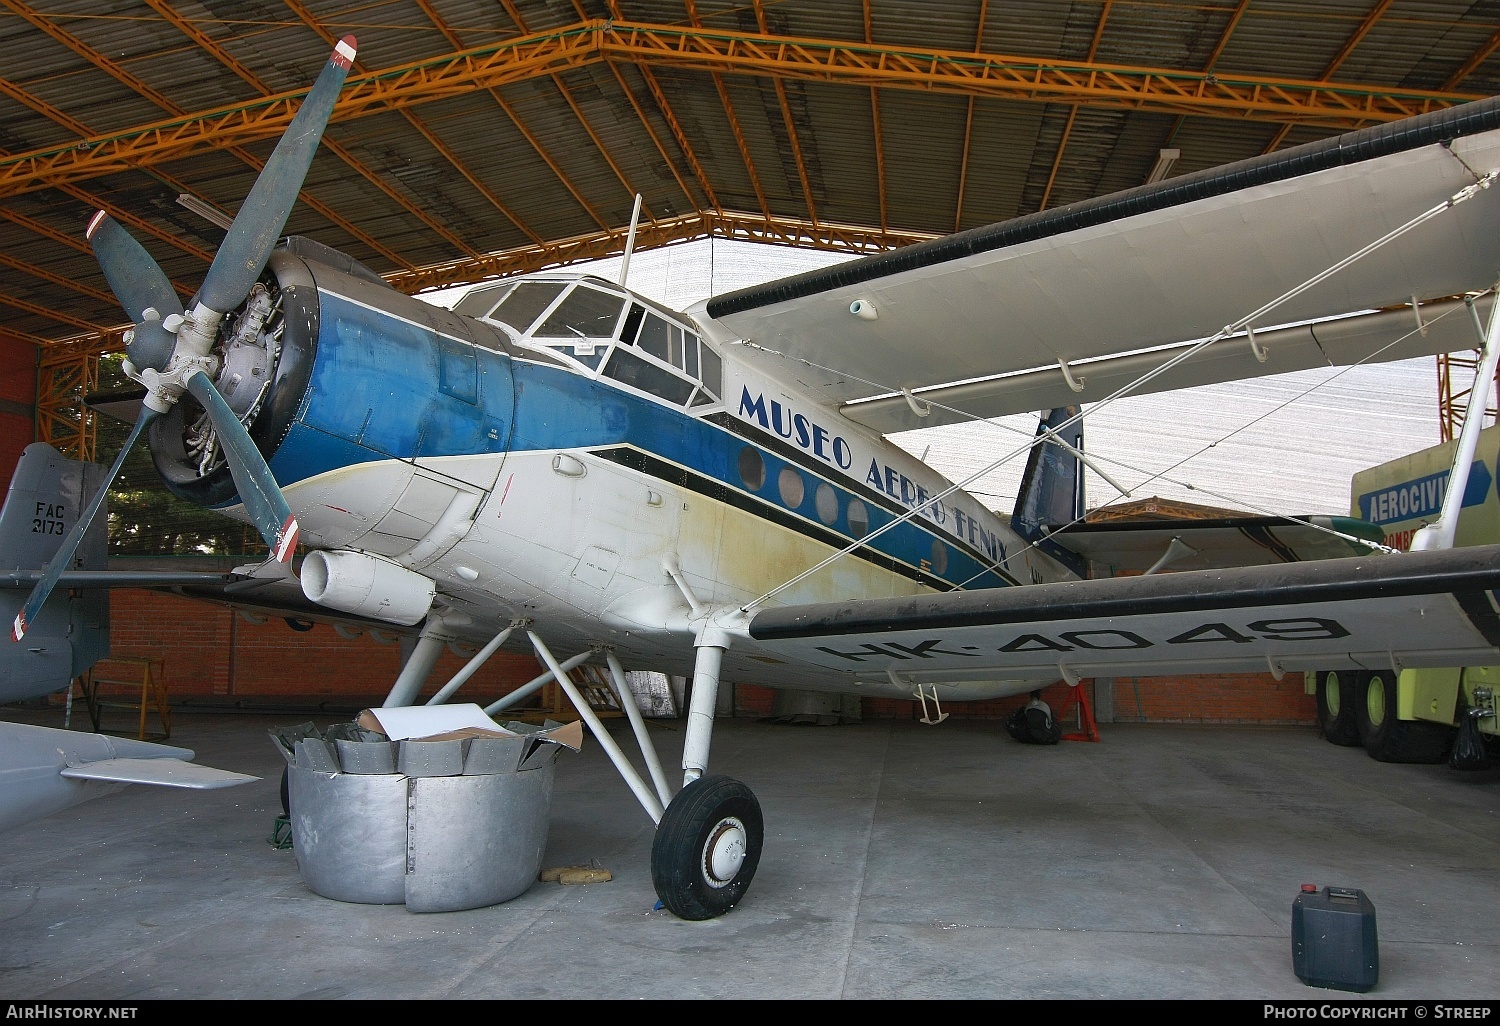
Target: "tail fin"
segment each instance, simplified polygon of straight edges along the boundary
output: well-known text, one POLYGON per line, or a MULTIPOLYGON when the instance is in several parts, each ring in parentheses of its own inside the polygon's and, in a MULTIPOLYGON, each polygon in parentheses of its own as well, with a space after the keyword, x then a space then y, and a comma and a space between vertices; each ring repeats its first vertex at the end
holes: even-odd
MULTIPOLYGON (((1083 467, 1074 450, 1081 452, 1083 448, 1084 423, 1080 420, 1055 435, 1058 445, 1051 442, 1035 444, 1030 452, 1027 465, 1020 485, 1012 518, 1012 528, 1023 537, 1079 573, 1084 574, 1083 561, 1076 555, 1046 540, 1049 533, 1072 523, 1086 513, 1083 467)), ((1080 408, 1075 405, 1050 410, 1038 423, 1037 438, 1079 414, 1080 408)))
MULTIPOLYGON (((1070 449, 1083 450, 1083 422, 1079 421, 1058 434, 1056 438, 1061 445, 1050 443, 1033 445, 1020 486, 1012 519, 1012 528, 1028 540, 1036 541, 1052 530, 1071 523, 1085 514, 1084 478, 1080 459, 1070 449)), ((1050 410, 1040 421, 1037 430, 1038 437, 1081 412, 1075 405, 1050 410)))
MULTIPOLYGON (((52 560, 77 517, 102 482, 106 470, 96 465, 67 459, 49 444, 33 443, 21 455, 0 515, 0 575, 13 575, 9 587, 0 587, 0 616, 7 624, 23 604, 30 591, 30 578, 52 560)), ((107 590, 92 590, 73 594, 59 588, 36 619, 22 644, 0 643, 0 703, 43 695, 62 688, 109 652, 109 611, 107 590)), ((107 516, 97 518, 76 552, 72 570, 104 570, 107 562, 107 516)))

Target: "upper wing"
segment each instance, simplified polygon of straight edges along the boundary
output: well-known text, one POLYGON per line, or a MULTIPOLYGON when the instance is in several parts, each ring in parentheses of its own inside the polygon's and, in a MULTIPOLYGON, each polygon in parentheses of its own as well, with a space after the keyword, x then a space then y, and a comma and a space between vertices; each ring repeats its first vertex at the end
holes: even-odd
MULTIPOLYGON (((738 352, 820 391, 831 401, 865 400, 845 408, 847 415, 882 430, 935 425, 948 419, 942 410, 918 420, 898 392, 964 382, 963 392, 926 395, 941 402, 960 397, 970 412, 991 416, 1101 398, 1137 370, 1108 363, 1128 353, 1209 336, 1500 167, 1500 98, 1301 146, 716 297, 694 312, 720 342, 751 341, 738 352), (1074 372, 1092 380, 1083 394, 1067 391, 1058 362, 1107 361, 1074 372), (984 379, 1039 371, 1026 387, 984 379), (850 312, 856 299, 874 306, 873 320, 850 312), (1036 391, 1044 381, 1061 399, 1036 391)), ((1500 277, 1500 190, 1488 190, 1437 217, 1275 311, 1265 327, 1385 308, 1488 288, 1500 277)), ((1254 360, 1247 339, 1211 359, 1190 361, 1166 388, 1357 360, 1417 327, 1409 307, 1403 314, 1271 339, 1266 363, 1254 360)), ((1392 359, 1476 344, 1467 316, 1445 318, 1449 330, 1419 334, 1379 358, 1392 359)))
POLYGON ((1500 544, 1462 549, 1099 580, 767 609, 752 616, 747 633, 764 653, 840 672, 850 685, 884 683, 892 672, 905 682, 1048 680, 1101 676, 1491 664, 1500 654, 1500 622, 1494 590, 1500 586, 1500 544))

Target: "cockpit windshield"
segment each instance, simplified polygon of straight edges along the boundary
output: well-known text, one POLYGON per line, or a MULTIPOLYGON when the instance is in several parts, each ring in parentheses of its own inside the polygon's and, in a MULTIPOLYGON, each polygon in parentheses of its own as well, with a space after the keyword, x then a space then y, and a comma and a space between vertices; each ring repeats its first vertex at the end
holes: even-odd
POLYGON ((625 305, 624 296, 606 293, 580 284, 559 304, 531 334, 538 339, 570 339, 580 338, 607 341, 613 338, 618 321, 625 305))
POLYGON ((564 281, 533 281, 519 283, 488 316, 507 325, 524 335, 531 325, 557 298, 569 283, 564 281))
POLYGON ((567 279, 540 279, 483 287, 465 296, 456 310, 503 324, 520 336, 519 342, 571 360, 595 372, 679 406, 697 408, 716 404, 722 394, 722 360, 695 332, 668 313, 609 289, 608 283, 567 279))

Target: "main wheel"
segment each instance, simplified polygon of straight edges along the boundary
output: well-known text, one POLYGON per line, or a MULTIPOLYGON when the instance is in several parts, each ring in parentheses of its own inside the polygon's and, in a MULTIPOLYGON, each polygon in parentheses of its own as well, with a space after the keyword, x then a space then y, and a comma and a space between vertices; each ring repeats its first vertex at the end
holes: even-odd
POLYGON ((1454 728, 1441 724, 1411 720, 1400 720, 1397 716, 1397 692, 1395 675, 1389 671, 1374 671, 1355 680, 1364 684, 1363 690, 1356 686, 1353 690, 1363 700, 1355 702, 1361 740, 1368 754, 1378 761, 1394 763, 1438 763, 1446 758, 1455 734, 1454 728))
POLYGON ((1357 747, 1361 742, 1356 712, 1356 689, 1352 686, 1357 675, 1348 672, 1318 671, 1315 678, 1315 684, 1318 723, 1322 734, 1327 741, 1340 746, 1357 747))
POLYGON ((658 826, 653 843, 651 865, 653 885, 664 906, 681 919, 705 920, 724 914, 740 902, 754 877, 763 845, 763 822, 760 806, 752 791, 739 781, 721 774, 699 778, 683 788, 670 804, 658 826))

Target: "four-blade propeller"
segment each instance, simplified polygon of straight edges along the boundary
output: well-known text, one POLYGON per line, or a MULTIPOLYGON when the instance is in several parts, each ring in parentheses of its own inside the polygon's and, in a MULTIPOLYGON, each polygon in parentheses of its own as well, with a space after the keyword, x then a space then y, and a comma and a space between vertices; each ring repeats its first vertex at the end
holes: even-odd
POLYGON ((213 382, 219 360, 212 352, 223 317, 244 302, 262 274, 293 207, 355 53, 355 37, 346 35, 339 43, 246 198, 210 266, 191 308, 185 311, 165 273, 142 246, 102 210, 91 219, 86 233, 112 291, 135 325, 127 348, 126 373, 146 386, 147 392, 140 414, 98 493, 79 517, 13 623, 12 638, 19 642, 69 565, 125 459, 150 422, 170 409, 187 391, 202 405, 212 424, 242 502, 277 560, 289 562, 295 549, 299 527, 265 459, 213 382))

